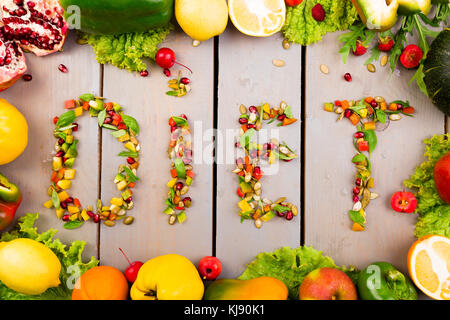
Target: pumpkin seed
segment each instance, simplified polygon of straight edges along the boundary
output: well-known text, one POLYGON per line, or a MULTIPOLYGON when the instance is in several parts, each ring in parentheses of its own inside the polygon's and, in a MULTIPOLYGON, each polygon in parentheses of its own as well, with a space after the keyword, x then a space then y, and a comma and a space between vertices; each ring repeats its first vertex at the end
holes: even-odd
POLYGON ((110 220, 106 220, 104 223, 106 226, 111 227, 115 226, 115 222, 110 220))
POLYGON ((255 223, 256 228, 258 228, 258 229, 262 227, 262 221, 260 219, 256 219, 254 223, 255 223))
POLYGON ((379 194, 375 193, 371 193, 370 196, 370 200, 373 200, 378 198, 379 196, 379 194))
POLYGON ((273 60, 272 61, 273 65, 277 67, 281 67, 285 66, 285 61, 284 61, 280 59, 275 59, 273 60))
POLYGON ((391 114, 390 116, 389 114, 389 119, 393 121, 397 121, 401 119, 403 117, 399 114, 391 114))
POLYGON ((170 214, 169 219, 168 221, 170 225, 174 225, 176 221, 176 215, 171 215, 170 214))
POLYGON ((374 65, 372 64, 368 64, 367 67, 368 71, 372 73, 375 73, 376 71, 376 69, 374 65))
POLYGON ((193 40, 192 45, 194 47, 198 47, 199 46, 201 42, 197 40, 193 40))
POLYGON ((246 109, 245 105, 241 104, 239 108, 241 114, 246 114, 247 112, 247 107, 246 109))
POLYGON ((363 193, 363 197, 361 202, 362 206, 362 209, 364 209, 369 205, 370 201, 370 196, 371 194, 369 190, 368 189, 364 189, 363 193))
POLYGON ((383 55, 381 59, 380 63, 382 67, 386 66, 388 61, 388 57, 387 55, 383 55))
POLYGON ((322 73, 327 74, 329 73, 329 69, 327 65, 323 64, 320 65, 320 70, 322 73))
POLYGON ((183 195, 187 193, 189 189, 189 187, 188 186, 184 186, 180 191, 180 195, 183 195))
POLYGON ((133 223, 134 221, 134 217, 130 216, 129 216, 124 219, 124 223, 125 225, 129 225, 133 223))
POLYGON ((292 205, 290 209, 294 216, 297 216, 298 212, 298 210, 297 206, 293 205, 292 205))
POLYGON ((384 97, 378 96, 377 96, 374 98, 377 103, 381 103, 386 101, 385 100, 384 97))
POLYGON ((286 39, 285 38, 282 42, 282 47, 286 50, 288 50, 290 47, 290 42, 286 39))

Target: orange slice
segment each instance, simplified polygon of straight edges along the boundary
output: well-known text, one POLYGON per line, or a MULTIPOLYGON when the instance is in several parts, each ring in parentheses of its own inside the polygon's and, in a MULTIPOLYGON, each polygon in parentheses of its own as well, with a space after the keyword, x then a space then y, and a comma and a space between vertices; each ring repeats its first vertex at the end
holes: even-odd
POLYGON ((231 20, 237 29, 246 35, 260 37, 267 37, 281 30, 285 22, 286 8, 284 0, 229 0, 228 3, 229 9, 229 13, 231 20))
POLYGON ((410 276, 418 288, 431 298, 439 300, 450 300, 450 238, 438 235, 427 235, 416 241, 411 247, 408 253, 408 267, 410 276))

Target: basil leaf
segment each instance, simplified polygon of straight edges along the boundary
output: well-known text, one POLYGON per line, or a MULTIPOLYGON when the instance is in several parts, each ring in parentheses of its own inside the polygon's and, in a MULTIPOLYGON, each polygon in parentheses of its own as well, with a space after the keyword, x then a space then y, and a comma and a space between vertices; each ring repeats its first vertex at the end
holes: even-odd
POLYGON ((386 121, 386 113, 382 110, 376 109, 375 112, 376 117, 381 123, 385 123, 386 121))
POLYGON ((98 123, 101 128, 104 123, 106 116, 106 109, 103 109, 103 110, 99 112, 98 117, 98 123))
POLYGON ((58 128, 67 126, 72 124, 76 118, 75 113, 73 110, 71 110, 62 114, 59 118, 56 124, 56 125, 58 128))
POLYGON ((374 130, 363 130, 364 136, 364 140, 369 142, 369 154, 371 154, 375 148, 377 144, 377 138, 376 134, 374 130))
POLYGON ((187 120, 181 117, 176 116, 172 116, 172 118, 178 127, 179 126, 183 126, 187 125, 187 120))
POLYGON ((129 129, 130 129, 136 134, 138 134, 140 129, 139 130, 139 126, 135 118, 132 117, 127 115, 122 115, 122 119, 123 121, 129 129))
POLYGON ((253 128, 248 130, 241 136, 240 141, 241 147, 245 148, 246 149, 251 140, 255 133, 256 132, 253 128))
POLYGON ((360 163, 364 161, 365 159, 366 161, 366 156, 364 154, 360 153, 356 155, 352 158, 352 162, 355 163, 360 163))
POLYGON ((130 168, 126 167, 124 167, 124 171, 127 173, 128 177, 128 181, 131 182, 135 182, 139 180, 140 179, 136 176, 134 174, 130 168))
POLYGON ((127 132, 124 130, 123 129, 119 130, 110 132, 113 137, 118 138, 126 134, 127 132))
POLYGON ((84 94, 79 97, 79 99, 84 101, 88 102, 92 100, 94 100, 95 97, 94 94, 87 93, 89 94, 84 94))
POLYGON ((349 213, 350 219, 354 222, 360 224, 362 226, 364 225, 365 221, 365 219, 361 212, 352 210, 350 210, 349 213))
POLYGON ((76 220, 74 221, 69 221, 64 224, 64 228, 67 229, 71 230, 74 229, 81 227, 84 223, 84 222, 80 220, 76 220))
POLYGON ((118 156, 123 157, 130 157, 135 158, 139 156, 137 152, 127 151, 123 151, 118 154, 118 156))
POLYGON ((60 200, 58 194, 54 188, 52 191, 52 198, 51 198, 53 205, 56 209, 59 209, 60 207, 60 200))

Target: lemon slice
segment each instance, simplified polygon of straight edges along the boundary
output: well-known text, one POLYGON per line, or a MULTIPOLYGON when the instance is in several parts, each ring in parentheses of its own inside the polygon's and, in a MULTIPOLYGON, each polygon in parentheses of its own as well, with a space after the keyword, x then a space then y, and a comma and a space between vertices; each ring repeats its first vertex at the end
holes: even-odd
POLYGON ((258 37, 267 37, 281 30, 285 22, 286 11, 285 0, 229 0, 228 4, 229 8, 229 14, 232 22, 237 29, 246 35, 258 37))
POLYGON ((430 235, 422 238, 415 242, 410 249, 408 255, 408 267, 410 275, 417 287, 430 297, 439 300, 450 300, 450 239, 444 236, 430 235))

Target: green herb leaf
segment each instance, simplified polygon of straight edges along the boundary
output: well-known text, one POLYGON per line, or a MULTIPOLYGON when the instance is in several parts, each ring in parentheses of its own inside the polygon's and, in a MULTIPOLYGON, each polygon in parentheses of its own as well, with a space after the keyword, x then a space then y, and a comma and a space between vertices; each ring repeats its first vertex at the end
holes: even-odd
POLYGON ((56 124, 57 127, 59 128, 67 126, 72 124, 76 118, 75 113, 73 110, 69 110, 61 115, 58 120, 56 124))
POLYGON ((102 128, 104 128, 115 131, 119 130, 116 128, 118 127, 109 124, 104 124, 103 123, 102 128))
POLYGON ((124 169, 125 173, 126 172, 128 176, 128 181, 131 182, 135 182, 139 180, 139 178, 135 175, 134 174, 131 169, 125 166, 124 169))
POLYGON ((284 111, 284 115, 285 114, 287 118, 293 118, 293 115, 291 106, 288 105, 285 109, 284 111))
POLYGON ((95 96, 94 94, 86 93, 88 94, 84 94, 79 97, 79 99, 84 101, 86 102, 90 102, 88 101, 94 100, 95 96))
POLYGON ((187 120, 181 117, 176 116, 172 116, 172 118, 176 124, 178 126, 182 127, 187 125, 187 120))
POLYGON ((170 90, 172 91, 168 91, 167 90, 166 95, 171 96, 178 96, 178 91, 174 90, 170 90))
POLYGON ((119 138, 128 133, 124 130, 123 129, 119 130, 110 132, 111 135, 116 138, 119 138))
POLYGON ((60 207, 60 200, 57 192, 54 188, 52 191, 52 195, 51 199, 54 207, 57 209, 61 208, 60 207))
POLYGON ((177 215, 177 219, 178 223, 182 224, 187 218, 185 212, 186 211, 182 211, 177 215))
POLYGON ((374 130, 363 130, 364 136, 364 140, 369 142, 369 154, 371 154, 375 148, 377 144, 377 138, 376 134, 374 130))
POLYGON ((99 112, 98 117, 98 123, 101 128, 104 123, 106 116, 106 109, 103 109, 103 110, 99 112))
POLYGON ((123 121, 129 129, 131 129, 135 134, 139 134, 139 130, 140 131, 138 123, 136 119, 128 115, 122 115, 122 119, 123 121))
POLYGON ((349 216, 352 221, 361 225, 362 226, 364 226, 365 220, 365 219, 361 212, 352 210, 349 211, 349 216))
POLYGON ((80 220, 75 220, 73 221, 69 221, 64 224, 64 228, 69 230, 76 229, 80 227, 84 224, 84 222, 80 220))
POLYGON ((360 153, 356 155, 352 158, 352 162, 355 163, 360 163, 367 159, 367 157, 362 153, 360 153))
POLYGON ((272 208, 270 209, 273 210, 274 210, 280 213, 286 212, 291 210, 287 207, 279 205, 277 205, 272 208))
POLYGON ((371 49, 371 54, 369 58, 365 61, 364 65, 366 65, 370 64, 379 60, 381 53, 377 46, 376 46, 371 49))
POLYGON ((377 109, 375 109, 375 113, 376 119, 382 123, 385 123, 386 121, 386 114, 383 110, 377 109))
POLYGON ((76 125, 71 125, 63 127, 56 129, 61 132, 64 131, 74 128, 76 125))
POLYGON ((118 156, 123 157, 129 157, 136 158, 140 155, 136 152, 128 151, 123 151, 119 153, 118 156))
POLYGON ((241 147, 247 149, 248 147, 248 145, 253 137, 256 131, 253 128, 248 130, 241 136, 240 141, 241 147))

